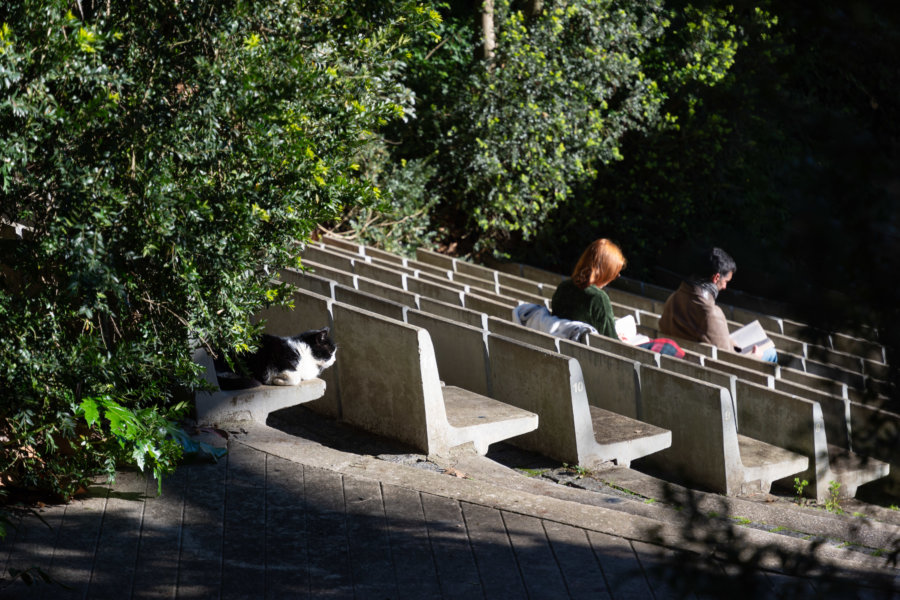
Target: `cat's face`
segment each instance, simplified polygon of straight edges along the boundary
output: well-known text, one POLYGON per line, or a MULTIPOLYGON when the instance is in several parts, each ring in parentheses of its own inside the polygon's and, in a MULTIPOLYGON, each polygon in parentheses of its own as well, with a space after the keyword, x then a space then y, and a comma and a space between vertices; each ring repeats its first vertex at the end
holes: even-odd
POLYGON ((322 370, 332 365, 335 360, 337 347, 329 335, 329 327, 320 329, 307 331, 291 338, 302 342, 308 346, 310 353, 322 370))
POLYGON ((297 385, 301 382, 318 377, 321 372, 335 362, 336 346, 328 335, 328 327, 317 330, 311 330, 289 338, 270 338, 271 343, 279 347, 276 351, 268 353, 268 360, 262 382, 272 385, 297 385))

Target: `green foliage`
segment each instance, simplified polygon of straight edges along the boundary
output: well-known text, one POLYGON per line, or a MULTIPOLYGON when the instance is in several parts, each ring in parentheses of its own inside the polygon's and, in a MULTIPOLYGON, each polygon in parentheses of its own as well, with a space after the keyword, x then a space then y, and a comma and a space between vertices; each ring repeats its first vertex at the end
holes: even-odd
MULTIPOLYGON (((747 185, 749 178, 758 178, 759 162, 774 162, 791 146, 780 131, 765 127, 756 113, 759 93, 751 90, 740 100, 728 95, 731 90, 760 87, 738 78, 750 54, 777 23, 777 18, 756 7, 680 7, 667 3, 667 15, 671 23, 643 64, 648 76, 658 81, 667 94, 656 126, 638 135, 628 134, 621 143, 622 160, 599 169, 596 178, 580 182, 570 200, 552 216, 552 225, 537 241, 533 257, 558 256, 566 269, 586 244, 604 235, 620 241, 629 260, 632 276, 646 278, 651 274, 647 266, 667 262, 672 269, 673 247, 709 235, 721 244, 718 234, 724 222, 740 223, 741 240, 772 241, 784 223, 785 204, 772 195, 779 182, 774 179, 747 185)), ((770 65, 771 59, 754 58, 756 70, 770 65)))
POLYGON ((155 407, 132 410, 127 409, 107 395, 94 398, 85 398, 74 411, 77 416, 83 418, 89 427, 99 432, 99 436, 81 435, 77 441, 82 452, 99 451, 101 455, 107 457, 107 475, 110 481, 115 480, 115 467, 117 462, 133 463, 142 471, 149 469, 157 480, 159 493, 162 487, 162 477, 173 472, 182 454, 182 447, 177 441, 180 428, 173 419, 182 415, 188 408, 185 403, 179 403, 163 414, 155 407))
POLYGON ((839 494, 841 483, 836 481, 829 481, 829 497, 826 498, 825 507, 828 512, 839 514, 843 514, 844 512, 840 505, 839 494))
POLYGON ((803 494, 805 489, 809 484, 808 480, 803 480, 801 481, 799 477, 795 477, 794 480, 795 497, 796 503, 802 505, 803 503, 803 494))
POLYGON ((579 187, 624 158, 623 149, 628 137, 678 127, 678 117, 666 109, 668 99, 675 93, 710 86, 722 80, 733 64, 740 40, 731 9, 703 8, 670 9, 662 1, 644 2, 599 0, 545 1, 540 15, 527 16, 510 0, 494 2, 497 47, 493 57, 486 61, 472 59, 481 37, 472 26, 474 13, 444 4, 441 44, 412 58, 410 84, 421 99, 419 120, 397 134, 404 139, 396 155, 429 157, 438 170, 430 185, 444 199, 435 214, 447 240, 468 240, 465 250, 488 251, 502 248, 511 240, 529 240, 539 233, 557 208, 578 200, 574 195, 579 187))
POLYGON ((413 93, 399 82, 409 33, 426 31, 434 16, 408 0, 378 7, 336 0, 309 7, 298 1, 256 3, 239 1, 80 3, 29 0, 0 7, 0 216, 4 222, 25 226, 17 240, 5 228, 0 252, 0 398, 1 473, 8 482, 69 495, 86 475, 120 457, 165 473, 175 455, 152 433, 123 424, 168 419, 175 394, 198 384, 192 348, 244 348, 258 328, 250 319, 263 304, 287 297, 270 283, 271 274, 295 260, 297 247, 317 225, 359 202, 375 202, 376 190, 362 158, 384 142, 374 133, 388 122, 413 115, 413 93), (114 445, 91 445, 93 452, 68 452, 94 414, 85 400, 115 397, 117 407, 105 405, 103 427, 122 426, 114 445))
POLYGON ((575 474, 577 479, 591 476, 592 473, 590 469, 587 468, 580 465, 570 465, 567 463, 563 463, 563 467, 567 470, 575 474))
POLYGON ((346 212, 336 227, 346 231, 344 237, 394 253, 414 257, 416 247, 432 247, 437 232, 431 226, 431 213, 439 198, 426 187, 429 179, 435 175, 435 169, 422 159, 410 161, 401 160, 399 164, 386 164, 384 172, 377 177, 379 185, 376 189, 376 203, 356 206, 346 212))

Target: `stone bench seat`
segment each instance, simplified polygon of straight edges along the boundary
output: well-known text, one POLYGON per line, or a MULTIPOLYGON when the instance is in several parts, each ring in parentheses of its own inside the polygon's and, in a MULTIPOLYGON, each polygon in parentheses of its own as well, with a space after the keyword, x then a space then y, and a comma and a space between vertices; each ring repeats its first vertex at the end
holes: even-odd
MULTIPOLYGON (((333 338, 338 348, 337 360, 333 368, 337 394, 327 412, 337 415, 343 421, 372 433, 399 441, 429 455, 446 456, 457 447, 469 445, 478 453, 485 454, 491 444, 532 431, 538 427, 538 415, 468 390, 442 384, 431 338, 427 330, 346 304, 298 288, 293 295, 296 314, 329 314, 333 338)), ((282 324, 290 318, 290 313, 280 309, 277 319, 282 324)))
POLYGON ((630 466, 631 461, 667 448, 671 445, 671 432, 667 429, 649 424, 593 405, 589 405, 592 425, 597 442, 610 447, 610 453, 617 465, 630 466))
POLYGON ((888 476, 891 470, 889 463, 865 456, 861 456, 845 449, 834 445, 828 445, 829 464, 832 475, 831 479, 841 484, 837 494, 840 497, 855 497, 859 487, 866 484, 888 476))
POLYGON ((748 484, 759 482, 760 491, 768 491, 772 482, 801 472, 808 467, 808 458, 780 447, 772 445, 738 433, 737 438, 741 463, 744 471, 742 484, 746 490, 748 484))
POLYGON ((325 381, 318 378, 303 382, 295 386, 277 386, 261 385, 251 388, 239 390, 220 390, 212 359, 205 350, 199 349, 194 352, 194 360, 204 368, 204 380, 215 389, 211 392, 198 390, 195 395, 195 404, 197 423, 203 425, 220 425, 233 422, 252 421, 265 424, 269 413, 315 400, 323 396, 326 388, 325 381))
POLYGON ((452 429, 450 438, 459 441, 453 446, 471 442, 476 451, 482 455, 486 454, 491 443, 502 441, 534 429, 539 421, 535 414, 458 387, 444 385, 442 389, 447 421, 452 429), (511 425, 518 421, 522 426, 516 429, 511 425))
POLYGON ((503 401, 537 413, 541 423, 536 431, 509 441, 514 445, 565 462, 590 468, 609 461, 628 467, 632 461, 663 450, 672 444, 672 433, 663 427, 652 425, 590 405, 580 364, 576 359, 491 333, 488 337, 492 395, 503 401))

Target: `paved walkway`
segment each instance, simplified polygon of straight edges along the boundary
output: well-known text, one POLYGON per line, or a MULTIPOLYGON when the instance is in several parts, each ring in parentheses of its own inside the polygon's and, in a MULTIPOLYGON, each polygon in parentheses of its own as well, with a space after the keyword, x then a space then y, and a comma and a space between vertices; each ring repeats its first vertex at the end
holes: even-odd
MULTIPOLYGON (((187 464, 164 482, 162 496, 156 496, 156 483, 132 473, 121 473, 114 487, 95 486, 87 499, 38 511, 42 520, 27 514, 0 547, 0 564, 4 569, 38 567, 63 586, 16 584, 0 592, 1 598, 396 598, 487 598, 599 598, 830 597, 891 597, 871 590, 842 587, 848 580, 788 576, 757 568, 766 557, 745 561, 712 560, 712 548, 685 541, 678 527, 637 514, 506 487, 484 476, 466 477, 459 471, 437 473, 338 449, 262 426, 249 427, 229 440, 229 456, 215 464, 187 464)), ((864 561, 849 567, 861 584, 880 572, 864 561)), ((752 537, 730 541, 742 549, 757 548, 752 537)), ((459 465, 475 465, 486 458, 461 459, 459 465)))

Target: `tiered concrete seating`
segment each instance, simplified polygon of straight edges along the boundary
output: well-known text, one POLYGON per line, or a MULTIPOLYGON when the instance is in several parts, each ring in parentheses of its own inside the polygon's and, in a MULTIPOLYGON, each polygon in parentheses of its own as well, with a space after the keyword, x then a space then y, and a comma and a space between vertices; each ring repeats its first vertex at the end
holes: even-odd
MULTIPOLYGON (((670 429, 673 436, 673 448, 642 461, 681 475, 710 489, 728 494, 745 493, 752 490, 767 491, 773 481, 805 470, 815 454, 787 452, 746 435, 738 435, 733 389, 737 378, 705 371, 698 365, 672 358, 673 363, 697 369, 696 373, 707 377, 719 375, 714 384, 724 392, 729 404, 718 413, 710 407, 716 404, 708 399, 704 407, 695 406, 708 390, 695 389, 692 393, 689 381, 701 382, 655 366, 668 357, 623 344, 617 350, 630 350, 639 360, 633 360, 620 354, 557 338, 510 323, 501 326, 505 334, 533 345, 556 345, 563 354, 575 358, 582 366, 590 404, 670 429), (698 459, 691 450, 705 431, 719 432, 721 444, 715 452, 726 459, 721 460, 698 459), (667 395, 659 397, 660 389, 646 386, 649 377, 667 389, 667 395), (672 412, 660 411, 660 405, 672 405, 672 412), (673 390, 684 391, 683 395, 672 395, 673 390)), ((776 429, 786 428, 786 422, 775 422, 770 425, 776 429)), ((609 339, 591 335, 588 343, 609 339)), ((489 319, 490 325, 499 330, 499 320, 489 319)), ((791 432, 783 431, 784 438, 791 432)))
MULTIPOLYGON (((553 364, 568 377, 571 370, 569 358, 559 356, 557 362, 547 361, 547 356, 558 356, 552 351, 526 361, 509 358, 516 353, 540 354, 537 345, 552 346, 559 340, 493 317, 488 319, 495 332, 506 326, 518 336, 525 337, 528 344, 495 341, 505 339, 493 333, 488 336, 490 365, 487 385, 495 396, 512 403, 526 403, 531 408, 540 407, 541 422, 548 425, 513 442, 565 461, 574 461, 588 466, 598 461, 614 459, 620 464, 628 464, 633 460, 669 446, 670 434, 668 430, 635 420, 622 412, 636 413, 634 364, 612 355, 606 355, 615 365, 604 373, 592 368, 593 385, 571 384, 592 399, 586 406, 590 420, 584 417, 584 399, 575 394, 571 403, 560 400, 566 393, 547 394, 545 388, 533 382, 525 387, 527 392, 509 384, 509 380, 528 381, 529 369, 522 370, 521 365, 553 364), (609 397, 610 383, 605 376, 623 369, 632 373, 630 378, 632 397, 620 403, 609 397), (500 388, 494 388, 500 376, 498 369, 507 376, 500 388), (616 412, 600 407, 604 403, 621 411, 616 412), (584 431, 585 423, 591 423, 591 435, 584 431), (582 415, 579 426, 572 415, 582 415), (561 425, 563 432, 552 424, 561 425), (499 396, 503 392, 511 396, 499 396)), ((471 357, 486 334, 482 329, 470 328, 407 308, 408 319, 416 319, 418 324, 429 326, 438 348, 443 345, 453 349, 448 354, 447 367, 441 367, 443 373, 452 372, 451 366, 461 356, 471 357)), ((477 388, 481 380, 479 361, 473 360, 455 370, 470 377, 469 386, 477 388)), ((386 311, 404 310, 402 306, 380 298, 367 298, 359 291, 359 301, 386 311)), ((698 484, 714 486, 727 480, 725 473, 721 472, 697 477, 698 484)), ((731 478, 745 471, 742 463, 731 468, 731 478)), ((697 462, 682 455, 673 455, 672 461, 697 462)), ((594 353, 593 359, 599 358, 600 351, 590 349, 582 345, 583 350, 594 353)), ((618 394, 622 388, 618 385, 613 387, 618 394)), ((726 493, 728 488, 713 488, 726 493)), ((708 464, 712 469, 722 465, 708 464)), ((795 456, 794 461, 807 459, 795 456)), ((341 293, 338 285, 334 293, 341 293)), ((648 351, 634 349, 652 355, 648 351)))
MULTIPOLYGON (((633 460, 668 447, 671 442, 671 434, 666 430, 593 406, 587 406, 584 401, 584 385, 567 384, 547 394, 545 385, 533 385, 524 393, 511 396, 493 392, 496 377, 509 376, 506 368, 519 372, 523 363, 519 354, 534 350, 510 348, 498 342, 492 351, 488 351, 490 333, 483 327, 469 325, 410 307, 417 298, 409 292, 405 305, 387 299, 339 285, 333 285, 334 297, 343 297, 355 305, 386 315, 401 315, 407 323, 426 329, 433 341, 438 368, 444 381, 460 388, 489 395, 511 404, 532 410, 540 416, 538 431, 523 438, 528 441, 510 440, 515 444, 538 450, 561 461, 590 467, 604 461, 611 461, 627 466, 633 460), (589 414, 588 425, 573 422, 572 414, 589 414), (570 391, 581 387, 579 394, 570 391)), ((568 376, 570 369, 567 357, 558 355, 544 365, 543 369, 557 369, 556 377, 561 379, 563 370, 568 376)), ((303 278, 311 278, 314 286, 323 286, 315 275, 294 272, 288 275, 296 285, 304 286, 303 278)), ((461 307, 449 307, 457 309, 459 315, 473 312, 461 307)), ((546 356, 530 356, 532 360, 546 359, 546 356)))
MULTIPOLYGON (((855 386, 861 384, 858 374, 884 379, 887 373, 885 349, 876 343, 860 338, 839 333, 828 334, 812 331, 808 326, 789 319, 773 316, 765 310, 771 309, 774 303, 743 295, 739 292, 732 292, 736 300, 740 298, 747 303, 745 307, 720 303, 733 328, 757 319, 768 332, 777 338, 776 345, 788 361, 795 359, 794 369, 806 370, 821 376, 840 380, 855 386), (823 339, 827 341, 827 346, 820 345, 823 339)), ((635 307, 642 311, 659 315, 666 299, 672 290, 624 277, 620 277, 607 288, 611 300, 635 307)), ((497 263, 494 268, 521 276, 527 272, 529 277, 544 283, 549 287, 555 286, 563 276, 517 263, 497 263)), ((432 260, 429 255, 436 254, 421 250, 416 256, 421 260, 432 260)))
MULTIPOLYGON (((847 419, 839 419, 840 412, 829 395, 820 390, 813 392, 829 399, 828 426, 816 421, 815 411, 810 412, 809 407, 818 404, 813 399, 795 398, 801 402, 792 404, 791 395, 782 391, 760 392, 782 400, 789 406, 801 406, 800 414, 807 413, 804 428, 794 434, 810 443, 792 445, 810 459, 808 471, 801 475, 814 483, 807 490, 821 500, 828 482, 834 480, 842 483, 842 491, 849 492, 864 482, 884 475, 888 466, 881 461, 865 461, 849 453, 849 444, 829 443, 814 435, 817 429, 835 431, 834 438, 839 442, 849 439, 847 419)), ((782 371, 778 366, 764 364, 749 358, 729 353, 716 353, 715 348, 697 344, 687 358, 704 368, 688 376, 701 381, 714 380, 714 385, 725 386, 734 409, 742 409, 752 404, 750 387, 744 389, 745 402, 736 403, 738 381, 767 391, 776 385, 781 388, 806 389, 800 384, 813 385, 847 396, 846 385, 787 368, 782 371), (781 378, 782 372, 790 373, 786 379, 781 378)), ((426 264, 440 272, 480 276, 490 284, 499 286, 501 280, 509 284, 497 289, 508 295, 510 302, 534 301, 534 295, 538 293, 546 302, 561 277, 543 272, 539 281, 531 281, 433 253, 419 252, 415 261, 403 258, 405 268, 421 271, 426 264), (527 294, 520 293, 524 288, 530 288, 527 294)), ((672 364, 660 365, 669 358, 593 335, 600 347, 646 365, 657 365, 672 373, 672 364)), ((621 312, 631 311, 640 318, 652 319, 655 315, 645 313, 663 305, 659 301, 617 291, 610 296, 639 305, 638 307, 619 305, 614 309, 621 312)), ((540 346, 543 342, 534 336, 534 332, 511 334, 508 312, 487 319, 487 329, 540 346)), ((785 422, 770 431, 767 439, 786 448, 791 435, 785 422)), ((806 346, 800 342, 785 341, 786 348, 805 350, 806 346)), ((366 249, 357 246, 353 252, 366 260, 366 249)), ((477 327, 484 316, 476 315, 468 320, 477 327)), ((420 305, 426 296, 416 296, 416 303, 420 305)), ((655 331, 646 326, 644 332, 654 336, 655 331)), ((553 343, 554 349, 560 350, 560 340, 553 343)), ((446 307, 441 302, 435 302, 432 307, 446 307)), ((750 434, 760 442, 766 439, 750 434)), ((686 361, 678 361, 679 366, 686 365, 686 361)), ((463 309, 461 315, 472 315, 463 309)), ((736 418, 741 410, 734 410, 736 418)))
POLYGON ((490 444, 534 430, 538 424, 538 415, 473 392, 441 384, 434 350, 429 333, 424 329, 298 289, 294 296, 295 312, 299 315, 328 311, 331 315, 333 337, 338 347, 338 359, 335 365, 338 395, 338 412, 342 420, 371 432, 398 440, 430 455, 446 455, 455 447, 470 445, 480 454, 485 454, 490 444))
MULTIPOLYGON (((828 443, 829 466, 826 471, 820 464, 816 480, 817 496, 821 499, 822 481, 835 481, 842 483, 841 494, 852 494, 858 484, 884 477, 888 467, 884 462, 853 453, 851 449, 865 448, 861 443, 851 444, 849 438, 851 408, 855 414, 873 410, 856 404, 872 400, 858 389, 864 384, 872 385, 871 378, 886 379, 888 375, 884 349, 875 343, 842 334, 827 335, 830 349, 816 344, 821 335, 804 339, 807 328, 796 322, 741 308, 725 306, 726 315, 738 322, 732 322, 733 328, 757 318, 777 339, 776 345, 794 352, 781 352, 788 364, 783 368, 758 362, 750 358, 731 353, 721 352, 710 346, 683 341, 683 348, 698 355, 705 367, 738 375, 742 381, 776 388, 782 392, 821 402, 830 439, 839 443, 828 443), (849 350, 859 351, 860 356, 853 356, 849 350)), ((637 289, 648 296, 632 303, 640 307, 639 316, 646 323, 638 330, 654 338, 658 332, 646 324, 655 325, 656 315, 646 313, 660 310, 670 290, 621 278, 616 282, 631 291, 608 289, 611 298, 619 300, 635 297, 637 289)), ((879 411, 878 428, 871 425, 877 419, 867 419, 857 416, 857 430, 863 429, 862 439, 892 436, 885 431, 900 429, 900 417, 886 411, 879 411)), ((895 464, 900 464, 890 444, 884 444, 877 456, 895 464)), ((558 281, 560 275, 529 269, 533 276, 548 283, 558 281)), ((894 489, 900 492, 900 476, 893 470, 890 477, 894 489)), ((876 456, 869 448, 867 454, 876 456)))

